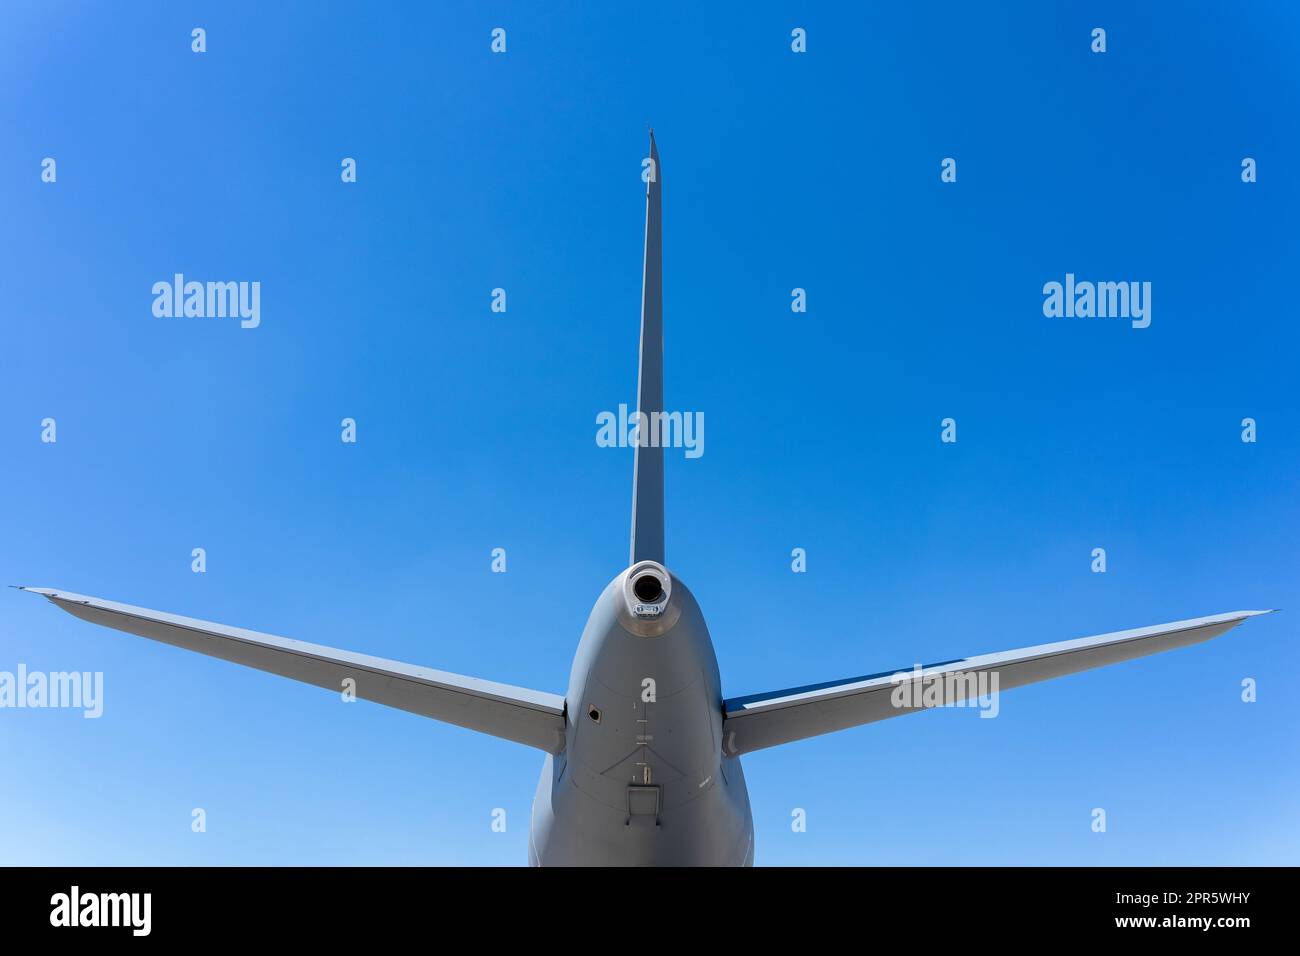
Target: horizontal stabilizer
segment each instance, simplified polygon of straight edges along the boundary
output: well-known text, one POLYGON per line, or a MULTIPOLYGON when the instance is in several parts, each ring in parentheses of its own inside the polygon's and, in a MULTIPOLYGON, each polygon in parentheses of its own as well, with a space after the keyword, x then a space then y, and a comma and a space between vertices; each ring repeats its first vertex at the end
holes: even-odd
MULTIPOLYGON (((897 695, 906 702, 899 706, 894 693, 904 675, 915 682, 917 674, 911 667, 844 680, 731 699, 724 702, 724 750, 735 755, 923 710, 915 696, 897 695)), ((1246 619, 1269 611, 1241 611, 1105 634, 924 666, 919 673, 921 680, 996 673, 998 691, 1029 684, 1204 641, 1224 633, 1246 619)), ((973 698, 975 694, 962 692, 979 684, 974 680, 949 680, 948 686, 956 689, 959 701, 973 698)))
POLYGON ((242 629, 53 589, 20 588, 41 595, 73 615, 101 625, 342 693, 348 678, 355 682, 353 689, 357 697, 535 747, 554 754, 564 749, 564 697, 242 629))

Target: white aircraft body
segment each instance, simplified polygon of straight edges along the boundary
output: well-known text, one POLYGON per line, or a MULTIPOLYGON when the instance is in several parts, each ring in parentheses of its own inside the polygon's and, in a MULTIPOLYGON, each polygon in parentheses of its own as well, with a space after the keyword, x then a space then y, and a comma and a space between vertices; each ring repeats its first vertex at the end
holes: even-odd
MULTIPOLYGON (((565 695, 521 688, 54 589, 26 588, 87 621, 337 691, 353 680, 357 697, 518 742, 546 754, 533 805, 528 854, 534 865, 752 865, 755 834, 740 757, 750 752, 926 709, 918 693, 899 705, 900 683, 946 680, 964 702, 974 694, 980 678, 996 674, 1000 691, 1208 640, 1265 611, 1239 611, 944 662, 916 670, 890 671, 738 698, 724 699, 715 652, 701 611, 688 587, 665 567, 663 447, 638 443, 635 452, 630 564, 599 595, 581 637, 565 695)), ((652 132, 646 213, 638 404, 641 414, 662 412, 661 165, 652 132)))

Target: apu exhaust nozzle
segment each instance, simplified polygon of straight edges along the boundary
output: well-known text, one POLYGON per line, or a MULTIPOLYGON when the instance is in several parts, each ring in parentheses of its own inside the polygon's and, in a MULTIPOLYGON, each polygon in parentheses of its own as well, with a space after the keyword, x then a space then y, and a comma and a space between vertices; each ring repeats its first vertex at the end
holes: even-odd
POLYGON ((619 616, 624 628, 640 636, 651 637, 663 634, 675 624, 680 614, 680 604, 672 600, 673 582, 671 574, 659 563, 647 560, 636 563, 624 573, 621 584, 623 603, 619 616))

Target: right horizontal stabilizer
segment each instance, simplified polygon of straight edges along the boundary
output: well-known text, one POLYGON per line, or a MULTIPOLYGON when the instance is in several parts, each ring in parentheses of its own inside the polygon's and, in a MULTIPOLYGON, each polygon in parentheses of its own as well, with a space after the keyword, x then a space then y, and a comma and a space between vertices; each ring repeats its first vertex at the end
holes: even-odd
MULTIPOLYGON (((724 748, 731 756, 914 712, 926 707, 896 705, 893 692, 905 675, 914 680, 918 672, 902 669, 829 683, 793 688, 724 701, 724 748)), ((1248 618, 1269 611, 1242 611, 1111 633, 934 664, 921 668, 919 677, 926 679, 997 673, 999 691, 1082 671, 1204 641, 1226 632, 1248 618)), ((949 685, 960 689, 963 682, 954 680, 949 685)))

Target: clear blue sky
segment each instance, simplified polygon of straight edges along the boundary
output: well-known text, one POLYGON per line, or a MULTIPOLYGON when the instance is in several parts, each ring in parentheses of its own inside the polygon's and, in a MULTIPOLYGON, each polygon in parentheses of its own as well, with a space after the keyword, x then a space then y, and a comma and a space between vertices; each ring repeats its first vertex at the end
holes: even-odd
MULTIPOLYGON (((1300 18, 1288 4, 971 4, 646 6, 591 4, 6 4, 0 34, 0 283, 5 299, 0 377, 0 582, 55 587, 561 693, 589 606, 626 561, 632 452, 595 445, 595 414, 634 399, 647 124, 656 127, 665 178, 666 403, 706 413, 706 454, 668 457, 668 563, 702 602, 730 696, 1243 608, 1288 607, 1209 644, 1007 693, 996 721, 962 710, 919 714, 746 757, 760 863, 1293 864, 1300 861, 1297 674, 1297 263, 1300 18), (1065 274, 1152 283, 1152 324, 1044 318, 1041 287, 1065 274), (151 285, 173 276, 261 282, 261 326, 152 316, 151 285), (509 573, 490 574, 490 549, 507 548, 509 573), (939 443, 940 419, 958 420, 958 443, 939 443), (358 444, 338 440, 343 416, 358 420, 358 444), (1108 549, 1108 573, 1090 573, 1092 548, 1108 549), (808 573, 790 572, 791 548, 807 548, 808 573), (1107 808, 1108 833, 1090 832, 1091 808, 1107 808), (208 573, 191 573, 191 548, 207 548, 208 573), (808 53, 790 52, 791 28, 808 30, 808 53), (358 183, 340 182, 341 158, 358 160, 358 183), (808 289, 808 313, 790 312, 793 287, 808 289), (1088 50, 1094 26, 1108 29, 1106 54, 1088 50), (493 287, 507 289, 508 313, 488 310, 493 287), (942 158, 958 160, 958 182, 940 183, 942 158), (1258 159, 1259 182, 1240 182, 1245 156, 1258 159), (192 27, 207 29, 207 53, 190 52, 192 27), (1240 441, 1242 418, 1258 420, 1258 443, 1240 441), (496 26, 508 30, 505 56, 488 50, 496 26), (44 417, 57 419, 58 443, 40 443, 44 417), (1258 680, 1258 703, 1240 702, 1244 677, 1258 680), (57 159, 57 183, 40 182, 45 156, 57 159), (807 810, 807 833, 790 831, 794 807, 807 810)), ((523 863, 537 752, 82 623, 28 594, 0 592, 0 669, 104 671, 105 716, 94 722, 73 711, 0 710, 0 863, 523 863), (193 807, 207 810, 208 833, 190 832, 193 807)))

